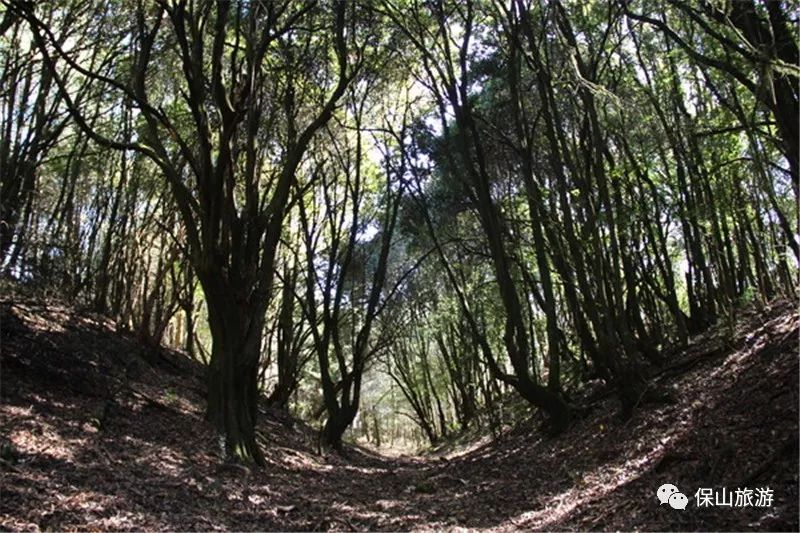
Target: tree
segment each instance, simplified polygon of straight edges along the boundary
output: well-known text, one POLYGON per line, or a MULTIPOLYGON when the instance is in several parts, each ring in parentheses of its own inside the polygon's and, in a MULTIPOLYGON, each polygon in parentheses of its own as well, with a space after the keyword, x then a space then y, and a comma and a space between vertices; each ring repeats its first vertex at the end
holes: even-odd
POLYGON ((695 6, 681 0, 668 0, 667 4, 675 7, 683 18, 698 27, 705 37, 723 51, 722 57, 706 52, 670 26, 662 15, 660 19, 634 12, 628 2, 623 2, 627 16, 659 28, 675 43, 688 53, 692 60, 722 71, 753 94, 760 103, 770 110, 778 127, 781 149, 789 164, 796 197, 800 197, 800 127, 796 118, 800 110, 797 81, 800 77, 798 39, 790 30, 789 3, 778 0, 766 0, 761 6, 753 0, 739 0, 722 4, 704 1, 695 6), (744 60, 744 69, 739 63, 744 60))
MULTIPOLYGON (((7 274, 15 269, 26 245, 26 233, 29 228, 39 165, 58 140, 68 121, 59 108, 60 99, 51 74, 44 68, 34 44, 24 45, 25 27, 13 9, 8 9, 3 17, 2 34, 9 32, 8 40, 3 42, 2 53, 3 61, 0 74, 0 124, 2 130, 0 137, 0 167, 3 171, 0 192, 0 263, 7 274)), ((57 19, 49 8, 44 16, 63 28, 66 19, 57 19)), ((84 91, 79 91, 75 99, 81 99, 84 91)))
POLYGON ((389 153, 391 142, 403 143, 405 139, 405 121, 396 136, 385 141, 383 183, 375 177, 376 170, 367 166, 362 144, 365 112, 369 92, 375 84, 374 78, 365 84, 363 91, 351 90, 348 101, 355 136, 352 147, 346 129, 340 138, 331 132, 331 157, 319 165, 318 171, 322 174, 319 191, 312 189, 308 207, 303 200, 299 205, 307 266, 304 310, 311 329, 319 366, 323 397, 327 418, 323 432, 325 444, 341 451, 343 434, 353 421, 359 409, 362 377, 369 360, 380 350, 384 343, 373 340, 373 328, 395 290, 385 291, 390 272, 390 256, 401 200, 405 192, 405 161, 389 153), (370 240, 363 234, 369 227, 376 227, 376 235, 370 240))
POLYGON ((323 418, 325 444, 341 450, 348 427, 383 442, 398 438, 434 442, 457 430, 498 430, 532 406, 545 412, 554 431, 567 427, 580 382, 601 380, 618 394, 624 417, 646 402, 669 399, 648 378, 695 335, 721 322, 732 325, 742 302, 768 300, 795 291, 800 244, 797 237, 798 42, 788 1, 741 2, 506 0, 382 0, 378 3, 276 0, 66 0, 50 3, 3 0, 0 15, 0 260, 4 278, 105 314, 146 342, 179 346, 208 366, 208 418, 220 434, 226 456, 263 463, 256 435, 257 402, 323 418), (375 429, 365 430, 360 406, 367 406, 375 429), (415 427, 399 427, 397 415, 413 419, 415 427))
MULTIPOLYGON (((124 57, 131 71, 113 77, 85 61, 79 50, 64 47, 51 27, 42 21, 33 5, 14 1, 10 8, 27 20, 42 55, 74 119, 92 140, 108 147, 139 152, 151 159, 163 174, 183 220, 191 263, 205 295, 213 343, 208 375, 208 417, 224 439, 226 455, 264 464, 255 434, 258 394, 257 378, 265 311, 272 295, 275 256, 292 186, 312 138, 328 121, 355 71, 349 64, 346 2, 336 1, 329 11, 317 4, 205 2, 180 2, 137 3, 133 25, 123 28, 128 34, 124 57), (75 97, 68 74, 96 87, 124 95, 136 106, 141 127, 134 142, 123 142, 103 135, 91 126, 75 97), (327 31, 311 34, 301 29, 304 24, 323 24, 327 31), (326 56, 329 45, 336 52, 333 66, 326 56), (330 90, 317 92, 311 88, 316 82, 330 90), (164 79, 165 87, 152 87, 157 79, 164 79)), ((112 21, 100 18, 94 45, 105 50, 102 29, 112 21)), ((113 47, 107 54, 120 55, 120 49, 113 47)))

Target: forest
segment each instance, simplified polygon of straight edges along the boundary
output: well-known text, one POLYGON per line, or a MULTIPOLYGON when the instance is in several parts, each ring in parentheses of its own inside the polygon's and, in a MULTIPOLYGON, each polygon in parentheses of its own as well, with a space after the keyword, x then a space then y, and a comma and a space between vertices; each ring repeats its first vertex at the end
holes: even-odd
MULTIPOLYGON (((440 498, 493 475, 456 466, 433 486, 414 469, 456 460, 446 453, 510 439, 536 451, 518 463, 564 456, 563 472, 574 472, 567 448, 612 428, 621 447, 611 452, 586 444, 604 463, 632 448, 642 423, 680 426, 680 407, 704 405, 716 385, 691 379, 733 379, 719 394, 737 407, 716 416, 715 439, 743 418, 753 419, 737 443, 724 444, 731 458, 759 441, 772 443, 745 481, 772 481, 781 522, 696 514, 694 489, 748 467, 717 461, 686 491, 695 519, 679 522, 658 506, 656 480, 629 493, 661 518, 616 518, 617 522, 479 522, 454 514, 451 522, 308 518, 293 500, 280 505, 272 522, 38 523, 35 529, 423 529, 459 526, 537 529, 797 529, 798 268, 800 264, 800 9, 792 0, 64 0, 48 2, 0 0, 0 248, 2 451, 6 504, 0 504, 3 529, 21 529, 22 491, 26 453, 19 413, 42 391, 64 390, 63 403, 83 396, 81 370, 104 380, 103 408, 90 425, 110 440, 128 402, 180 404, 191 393, 197 420, 164 428, 170 439, 193 440, 198 455, 249 476, 274 475, 290 429, 305 431, 309 461, 330 461, 337 472, 380 464, 409 476, 414 497, 440 498), (164 385, 167 373, 133 393, 138 358, 155 368, 183 368, 193 385, 164 385)), ((380 476, 364 478, 374 492, 391 491, 380 476)), ((657 465, 656 473, 690 453, 675 452, 657 465)), ((708 436, 700 425, 689 430, 700 441, 708 436)))

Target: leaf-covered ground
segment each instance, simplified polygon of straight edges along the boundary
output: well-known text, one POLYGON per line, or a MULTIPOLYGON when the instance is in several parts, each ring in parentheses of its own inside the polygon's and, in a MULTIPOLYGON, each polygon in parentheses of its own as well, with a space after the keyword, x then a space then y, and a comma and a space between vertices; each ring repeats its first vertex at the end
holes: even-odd
POLYGON ((548 438, 536 429, 541 423, 536 417, 496 439, 447 456, 385 457, 354 447, 344 456, 317 454, 313 430, 278 413, 264 411, 260 424, 269 466, 255 471, 219 461, 214 434, 203 418, 202 368, 180 354, 141 345, 133 336, 116 333, 106 319, 39 303, 0 303, 0 397, 0 528, 7 530, 133 529, 204 530, 389 530, 467 528, 570 530, 798 530, 798 314, 795 306, 783 301, 744 314, 734 334, 724 328, 695 339, 687 351, 670 356, 665 368, 653 376, 653 384, 670 390, 675 402, 641 406, 628 421, 619 420, 617 401, 600 389, 589 389, 575 401, 589 407, 561 437, 548 438), (771 488, 775 497, 770 507, 697 507, 694 495, 698 488, 771 488), (663 483, 673 483, 691 498, 684 511, 659 505, 654 492, 663 483))

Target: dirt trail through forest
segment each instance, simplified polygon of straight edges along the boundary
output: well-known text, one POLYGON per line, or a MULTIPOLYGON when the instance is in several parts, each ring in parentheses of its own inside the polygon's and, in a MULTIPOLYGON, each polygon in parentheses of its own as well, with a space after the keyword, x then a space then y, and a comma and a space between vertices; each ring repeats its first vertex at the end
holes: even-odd
POLYGON ((346 457, 316 454, 315 432, 280 413, 264 412, 260 425, 269 466, 258 471, 219 462, 214 435, 203 419, 203 370, 181 354, 140 346, 132 336, 115 333, 108 320, 59 307, 5 302, 1 309, 2 347, 0 426, 1 430, 0 527, 4 529, 343 530, 396 530, 436 528, 686 530, 730 529, 798 530, 798 314, 793 304, 778 301, 764 310, 745 313, 734 335, 721 329, 696 339, 687 351, 674 355, 653 382, 673 389, 675 404, 641 406, 630 420, 620 421, 615 399, 589 388, 579 400, 591 408, 557 439, 539 433, 537 417, 490 442, 447 457, 384 457, 363 449, 349 447, 346 457), (694 493, 700 488, 770 487, 775 497, 770 507, 696 507, 694 493), (654 491, 668 481, 690 496, 690 505, 682 511, 659 505, 654 491))

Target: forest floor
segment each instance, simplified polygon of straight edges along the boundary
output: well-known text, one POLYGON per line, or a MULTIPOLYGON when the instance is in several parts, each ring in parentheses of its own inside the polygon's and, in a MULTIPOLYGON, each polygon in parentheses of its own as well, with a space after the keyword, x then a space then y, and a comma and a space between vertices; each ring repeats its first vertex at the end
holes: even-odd
POLYGON ((674 404, 640 406, 630 420, 621 421, 614 396, 588 388, 581 400, 590 408, 559 437, 547 437, 537 429, 541 421, 537 416, 489 442, 443 456, 386 457, 353 446, 345 456, 316 454, 315 433, 289 417, 265 410, 259 422, 268 466, 257 471, 219 461, 215 435, 203 418, 204 390, 201 367, 179 353, 140 345, 132 335, 116 333, 109 320, 58 306, 5 301, 0 306, 2 364, 0 374, 0 529, 7 530, 156 530, 389 530, 470 528, 564 530, 798 530, 798 311, 793 302, 775 302, 765 309, 744 312, 734 333, 721 328, 694 339, 688 349, 671 357, 652 382, 673 389, 674 404), (770 488, 775 497, 770 507, 697 507, 695 493, 699 489, 770 488), (690 498, 685 511, 658 504, 656 488, 671 482, 690 498))

